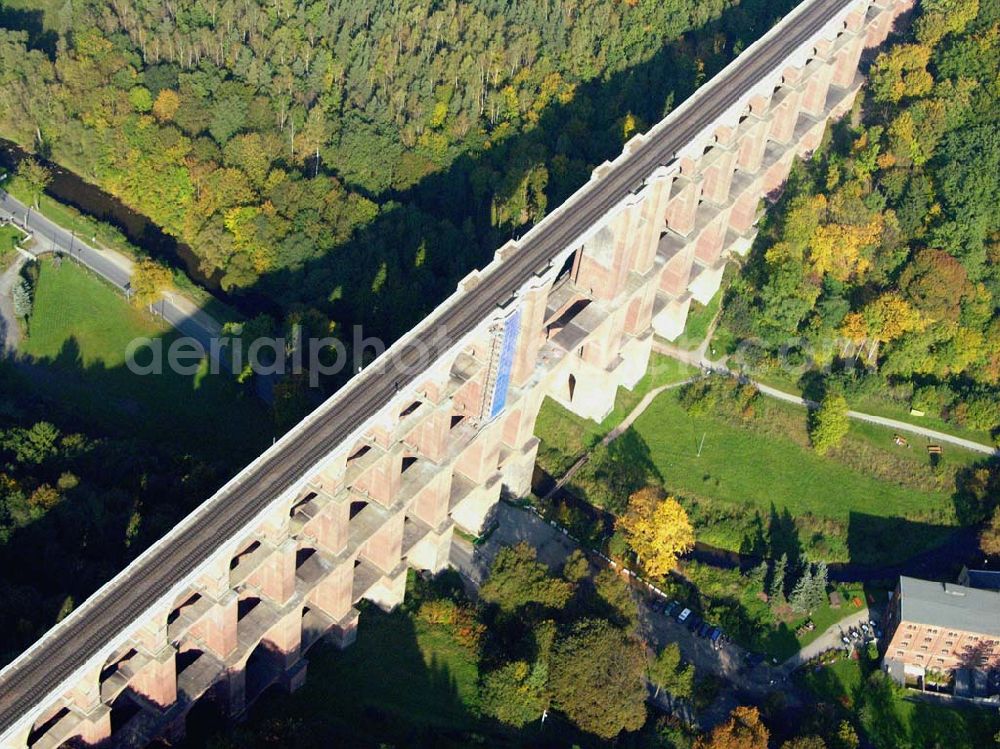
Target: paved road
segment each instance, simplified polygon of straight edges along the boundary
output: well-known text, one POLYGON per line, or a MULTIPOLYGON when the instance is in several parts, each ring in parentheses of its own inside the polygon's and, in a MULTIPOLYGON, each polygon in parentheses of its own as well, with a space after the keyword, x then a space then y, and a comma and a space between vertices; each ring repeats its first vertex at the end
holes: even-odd
MULTIPOLYGON (((959 446, 969 450, 989 455, 1000 456, 1000 448, 916 425, 911 423, 851 410, 848 413, 849 418, 891 428, 895 430, 923 436, 934 441, 959 446)), ((735 376, 743 376, 729 368, 721 361, 712 361, 705 358, 703 348, 693 351, 686 351, 659 341, 654 341, 653 347, 655 351, 675 358, 683 362, 703 369, 735 376)), ((819 406, 817 402, 792 394, 753 380, 749 380, 762 394, 780 400, 813 409, 819 406)))
MULTIPOLYGON (((97 274, 124 293, 132 274, 132 261, 115 251, 97 249, 27 206, 0 188, 0 219, 8 219, 31 232, 36 244, 28 250, 36 256, 55 251, 71 257, 97 274)), ((209 351, 210 341, 219 335, 221 328, 218 322, 179 295, 169 293, 154 309, 165 321, 183 334, 198 340, 209 351)))
MULTIPOLYGON (((413 370, 422 357, 418 346, 395 346, 374 366, 354 377, 341 391, 282 439, 154 546, 0 673, 0 731, 8 729, 21 715, 37 710, 42 701, 103 648, 104 643, 133 626, 137 618, 210 557, 219 544, 237 535, 278 496, 290 487, 395 396, 397 383, 407 385, 417 374, 398 374, 413 370)), ((748 48, 739 59, 699 90, 697 105, 675 109, 669 125, 638 145, 627 158, 612 166, 600 180, 591 182, 522 238, 515 253, 482 275, 478 283, 466 291, 461 303, 444 307, 418 325, 410 336, 419 336, 433 355, 443 355, 463 336, 473 330, 518 288, 547 267, 557 254, 574 243, 641 184, 657 168, 714 121, 848 4, 849 0, 806 0, 796 20, 775 30, 764 43, 748 48)))

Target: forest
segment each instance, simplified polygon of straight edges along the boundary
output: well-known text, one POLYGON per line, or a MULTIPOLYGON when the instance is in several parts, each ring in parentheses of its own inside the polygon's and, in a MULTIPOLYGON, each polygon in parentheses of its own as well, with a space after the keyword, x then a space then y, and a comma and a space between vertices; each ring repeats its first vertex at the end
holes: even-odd
POLYGON ((1000 429, 1000 215, 995 204, 1000 191, 1000 4, 993 0, 962 2, 925 0, 909 30, 880 52, 870 66, 863 102, 852 119, 838 125, 815 158, 796 167, 775 210, 769 213, 751 257, 725 298, 722 322, 734 339, 758 344, 740 346, 748 364, 759 371, 774 370, 806 349, 820 367, 832 366, 826 385, 856 394, 887 392, 911 408, 981 432, 1000 429))
POLYGON ((795 5, 789 0, 630 0, 612 3, 583 0, 432 2, 428 0, 291 2, 196 0, 192 2, 4 0, 0 4, 0 135, 77 172, 139 211, 193 249, 207 275, 215 274, 236 298, 247 289, 269 300, 280 323, 290 315, 325 334, 361 322, 386 339, 396 338, 453 289, 456 281, 583 183, 595 165, 619 152, 625 138, 655 122, 795 5))

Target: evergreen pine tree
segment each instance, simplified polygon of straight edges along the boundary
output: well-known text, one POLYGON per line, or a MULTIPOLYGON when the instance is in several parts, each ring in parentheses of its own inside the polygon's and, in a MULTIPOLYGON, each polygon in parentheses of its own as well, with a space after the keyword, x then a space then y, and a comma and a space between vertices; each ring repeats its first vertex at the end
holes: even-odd
POLYGON ((32 308, 32 301, 30 288, 27 280, 20 276, 12 289, 12 299, 15 313, 19 318, 26 319, 31 316, 32 308))
POLYGON ((810 610, 814 610, 821 607, 827 600, 828 572, 828 568, 825 562, 821 561, 816 564, 813 576, 813 585, 810 600, 810 610))
POLYGON ((773 567, 770 582, 767 588, 768 597, 772 604, 784 601, 784 593, 787 562, 787 554, 783 554, 775 563, 773 567))
POLYGON ((811 565, 806 564, 804 568, 801 576, 796 583, 789 599, 792 607, 797 611, 804 612, 810 610, 811 606, 812 591, 814 590, 814 580, 811 565))

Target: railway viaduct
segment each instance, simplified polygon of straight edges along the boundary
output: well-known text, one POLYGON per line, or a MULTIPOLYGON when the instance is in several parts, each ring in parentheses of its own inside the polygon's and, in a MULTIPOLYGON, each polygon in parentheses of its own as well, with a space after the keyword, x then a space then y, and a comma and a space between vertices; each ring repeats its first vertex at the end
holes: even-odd
POLYGON ((847 113, 863 81, 857 70, 863 50, 879 45, 913 0, 807 0, 662 122, 627 143, 621 156, 597 168, 586 185, 523 238, 500 249, 489 267, 472 273, 436 311, 0 673, 0 747, 15 749, 81 744, 137 747, 182 736, 190 709, 200 702, 214 705, 224 716, 239 718, 262 691, 275 683, 292 691, 306 679, 308 649, 322 638, 345 648, 354 640, 362 598, 390 610, 404 597, 407 567, 436 571, 446 567, 454 529, 477 533, 502 493, 526 495, 539 443, 532 430, 545 395, 585 418, 600 419, 611 411, 619 387, 632 388, 645 373, 654 334, 670 340, 681 334, 691 300, 706 302, 718 291, 727 257, 749 250, 763 199, 781 187, 794 160, 818 146, 828 121, 847 113))

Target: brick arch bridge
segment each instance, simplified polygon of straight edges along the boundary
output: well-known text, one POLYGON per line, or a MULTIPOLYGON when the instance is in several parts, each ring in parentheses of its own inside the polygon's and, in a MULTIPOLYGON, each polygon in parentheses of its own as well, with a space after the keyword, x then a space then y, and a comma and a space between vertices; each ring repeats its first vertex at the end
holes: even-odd
POLYGON ((807 0, 652 130, 629 141, 619 157, 598 167, 588 183, 520 240, 501 247, 490 266, 472 273, 432 314, 0 673, 0 748, 57 747, 67 742, 142 747, 158 736, 178 738, 196 704, 238 718, 268 685, 295 689, 306 678, 308 648, 323 637, 346 647, 354 640, 361 598, 390 609, 403 599, 407 567, 436 571, 446 566, 454 528, 477 532, 502 492, 526 495, 537 450, 533 424, 546 394, 581 416, 599 420, 611 411, 619 387, 632 388, 645 372, 654 333, 671 340, 681 334, 691 300, 706 302, 717 292, 727 257, 748 252, 763 198, 781 188, 794 159, 817 148, 827 123, 848 111, 862 83, 857 67, 863 51, 882 43, 911 0, 807 0), (422 350, 432 361, 413 370, 422 350))

